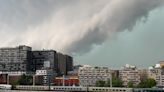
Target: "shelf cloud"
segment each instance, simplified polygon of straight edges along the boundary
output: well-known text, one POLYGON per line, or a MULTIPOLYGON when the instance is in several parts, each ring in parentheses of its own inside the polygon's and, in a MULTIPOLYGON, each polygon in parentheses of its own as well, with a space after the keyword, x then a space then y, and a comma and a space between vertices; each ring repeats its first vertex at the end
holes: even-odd
POLYGON ((150 12, 155 9, 160 7, 164 5, 164 0, 68 0, 15 0, 15 2, 10 0, 2 0, 0 4, 0 46, 13 46, 21 44, 29 45, 37 49, 55 49, 66 53, 77 54, 82 54, 88 52, 93 49, 94 45, 100 45, 114 34, 122 31, 127 30, 131 31, 136 24, 138 22, 148 18, 150 12))

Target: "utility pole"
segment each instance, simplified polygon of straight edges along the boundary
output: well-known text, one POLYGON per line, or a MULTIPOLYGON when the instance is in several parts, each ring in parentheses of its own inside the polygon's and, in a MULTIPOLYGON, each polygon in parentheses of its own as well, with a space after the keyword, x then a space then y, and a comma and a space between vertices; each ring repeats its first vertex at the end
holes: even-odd
POLYGON ((7 84, 9 84, 9 74, 7 74, 7 84))
POLYGON ((65 75, 63 73, 63 86, 65 86, 65 75))
POLYGON ((89 92, 89 88, 87 84, 87 91, 85 92, 89 92))
POLYGON ((48 74, 48 84, 49 92, 51 90, 50 87, 50 82, 51 84, 50 78, 50 74, 48 74))
POLYGON ((33 76, 33 86, 35 86, 35 73, 33 76))
POLYGON ((87 78, 87 82, 88 82, 86 86, 87 88, 86 87, 86 92, 89 92, 89 90, 88 86, 89 82, 88 83, 89 80, 87 78))
POLYGON ((110 72, 110 87, 112 87, 112 72, 110 72))

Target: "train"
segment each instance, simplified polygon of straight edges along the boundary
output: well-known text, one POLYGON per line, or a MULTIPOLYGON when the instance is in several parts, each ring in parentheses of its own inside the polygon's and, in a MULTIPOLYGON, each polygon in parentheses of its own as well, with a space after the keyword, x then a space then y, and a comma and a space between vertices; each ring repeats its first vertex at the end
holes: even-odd
POLYGON ((0 89, 3 90, 11 90, 12 89, 12 85, 6 84, 0 84, 0 89))

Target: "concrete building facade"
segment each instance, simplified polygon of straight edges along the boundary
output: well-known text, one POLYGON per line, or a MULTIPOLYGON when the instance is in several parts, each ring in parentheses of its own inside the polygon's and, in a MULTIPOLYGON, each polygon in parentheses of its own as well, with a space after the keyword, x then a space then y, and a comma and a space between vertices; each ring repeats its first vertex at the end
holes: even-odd
POLYGON ((9 72, 14 71, 30 71, 30 62, 32 61, 31 56, 31 49, 32 51, 31 47, 27 46, 23 46, 25 45, 11 48, 0 48, 0 71, 11 71, 9 72))
POLYGON ((111 76, 111 70, 107 67, 93 67, 86 65, 82 66, 84 67, 80 67, 78 72, 79 80, 81 86, 96 86, 96 81, 102 80, 105 81, 109 80, 111 76))
POLYGON ((140 82, 140 73, 138 69, 137 70, 136 66, 132 66, 128 64, 126 64, 119 72, 119 76, 122 81, 123 81, 123 85, 126 86, 128 85, 128 81, 129 83, 130 81, 134 83, 134 85, 138 85, 140 82))
POLYGON ((142 81, 148 79, 148 69, 138 69, 140 77, 141 82, 142 81))
POLYGON ((159 87, 164 87, 164 72, 163 63, 161 62, 159 62, 163 64, 157 64, 155 66, 151 67, 149 67, 148 75, 150 75, 147 77, 152 78, 156 81, 157 84, 155 85, 159 87))

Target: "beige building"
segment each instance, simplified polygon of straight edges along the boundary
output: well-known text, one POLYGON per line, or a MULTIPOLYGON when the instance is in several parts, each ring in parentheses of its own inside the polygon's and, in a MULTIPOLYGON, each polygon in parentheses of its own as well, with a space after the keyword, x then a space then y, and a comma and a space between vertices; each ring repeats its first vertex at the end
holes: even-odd
POLYGON ((164 84, 164 71, 163 64, 164 62, 160 62, 160 64, 157 64, 153 67, 149 67, 149 78, 151 78, 155 79, 155 80, 157 84, 156 86, 162 86, 163 88, 164 84))
POLYGON ((164 61, 160 61, 159 63, 162 69, 163 66, 164 68, 164 61))
POLYGON ((148 69, 139 69, 138 72, 139 70, 140 79, 141 81, 147 79, 148 77, 148 69))
POLYGON ((92 67, 87 65, 83 65, 85 66, 79 68, 78 74, 79 78, 80 86, 95 86, 96 85, 96 81, 101 80, 106 81, 111 78, 110 75, 111 77, 110 69, 107 67, 92 67))
POLYGON ((134 83, 134 85, 138 85, 140 82, 140 78, 141 80, 140 75, 140 71, 135 67, 137 66, 132 66, 128 64, 126 64, 119 72, 119 76, 123 82, 123 85, 126 86, 128 85, 128 81, 129 83, 130 81, 134 83))

